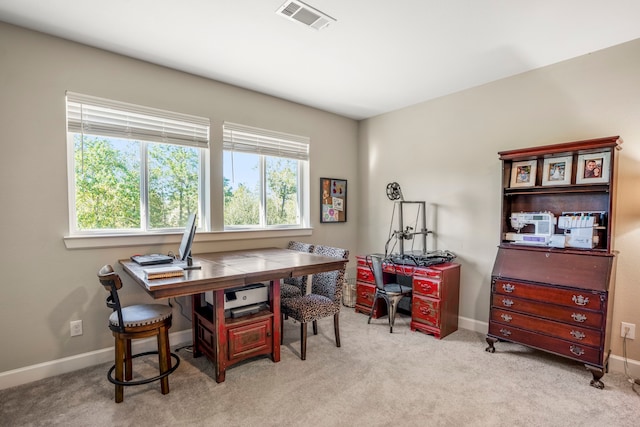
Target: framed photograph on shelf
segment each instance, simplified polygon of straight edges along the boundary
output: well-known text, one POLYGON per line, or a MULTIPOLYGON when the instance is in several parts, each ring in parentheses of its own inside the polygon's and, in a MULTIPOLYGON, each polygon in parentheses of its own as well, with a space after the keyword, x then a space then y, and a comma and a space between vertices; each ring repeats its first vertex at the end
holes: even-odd
POLYGON ((572 167, 572 156, 567 156, 563 157, 544 158, 542 184, 544 186, 563 185, 567 185, 571 183, 572 167))
POLYGON ((321 212, 320 223, 338 223, 347 221, 347 180, 329 178, 320 178, 321 212))
POLYGON ((599 153, 582 154, 578 156, 578 162, 576 176, 576 184, 609 183, 610 167, 610 152, 601 152, 599 153))
POLYGON ((511 176, 510 188, 523 187, 531 187, 535 185, 537 165, 537 160, 531 160, 529 161, 524 161, 516 162, 512 163, 511 176))

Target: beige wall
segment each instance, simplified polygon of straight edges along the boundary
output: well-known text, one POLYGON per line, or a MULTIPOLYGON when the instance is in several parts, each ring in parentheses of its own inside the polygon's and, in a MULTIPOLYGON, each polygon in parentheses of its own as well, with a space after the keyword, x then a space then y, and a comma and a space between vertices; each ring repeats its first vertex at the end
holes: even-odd
MULTIPOLYGON (((630 322, 640 326, 640 278, 637 272, 640 253, 640 39, 622 45, 363 121, 360 126, 360 154, 359 158, 360 198, 359 249, 360 253, 383 250, 388 233, 393 205, 384 194, 387 183, 394 181, 400 183, 406 200, 422 200, 435 204, 437 216, 437 248, 455 251, 462 266, 460 316, 472 321, 487 322, 489 311, 490 276, 499 239, 501 167, 497 151, 616 135, 620 135, 625 141, 619 154, 615 237, 614 246, 617 251, 617 273, 613 319, 612 353, 621 357, 620 321, 630 322)), ((640 361, 640 334, 628 346, 628 357, 640 361)))
MULTIPOLYGON (((104 303, 106 292, 98 284, 96 273, 101 266, 136 253, 152 250, 165 251, 178 248, 179 237, 170 245, 154 247, 116 247, 105 249, 66 249, 62 238, 68 233, 67 169, 65 103, 66 90, 206 117, 212 120, 212 185, 221 187, 221 126, 224 120, 311 137, 311 214, 313 234, 298 239, 348 248, 355 253, 357 204, 349 203, 349 221, 345 224, 319 224, 319 177, 324 176, 348 179, 350 195, 359 193, 355 169, 357 150, 357 123, 349 119, 278 99, 0 23, 0 175, 2 184, 0 216, 1 232, 0 267, 3 272, 0 287, 0 335, 3 347, 0 363, 0 373, 113 346, 113 339, 105 323, 109 312, 104 303), (83 319, 84 336, 69 338, 69 320, 83 319)), ((202 235, 195 238, 194 253, 247 247, 286 246, 286 237, 203 243, 202 235)), ((126 280, 122 298, 128 303, 152 300, 138 286, 126 280)), ((175 309, 173 332, 190 328, 175 309)), ((212 209, 220 214, 222 191, 212 193, 212 209)))
MULTIPOLYGON (((637 188, 640 183, 640 40, 360 122, 260 94, 101 51, 0 23, 0 176, 2 183, 0 218, 2 242, 0 265, 4 271, 0 287, 0 337, 5 348, 0 359, 0 373, 112 346, 112 338, 106 327, 105 293, 96 280, 96 271, 104 264, 150 248, 144 246, 67 250, 62 239, 68 231, 67 178, 64 92, 68 90, 212 118, 212 146, 220 143, 223 120, 311 136, 311 212, 314 235, 300 239, 350 248, 352 254, 384 251, 393 204, 385 196, 386 183, 399 181, 407 200, 423 200, 434 206, 438 248, 455 251, 462 266, 461 315, 470 324, 482 325, 488 319, 490 275, 497 244, 500 212, 500 164, 496 153, 501 150, 620 134, 626 140, 620 153, 615 248, 619 251, 613 324, 617 336, 620 320, 640 325, 640 289, 636 272, 640 248, 640 205, 637 188), (318 180, 322 175, 349 180, 349 223, 325 225, 318 223, 318 180), (81 337, 69 338, 69 320, 83 319, 85 334, 81 337)), ((288 237, 254 241, 196 242, 194 252, 254 246, 284 246, 288 237)), ((128 302, 151 301, 143 291, 127 280, 123 297, 128 302)), ((212 182, 219 182, 221 157, 212 149, 212 182)), ((640 360, 640 338, 627 347, 630 359, 640 360)), ((176 310, 174 331, 190 328, 176 310)), ((212 210, 219 210, 220 190, 212 192, 212 210)), ((622 355, 620 338, 613 339, 613 354, 622 355)), ((167 245, 153 248, 164 251, 175 248, 167 245)))

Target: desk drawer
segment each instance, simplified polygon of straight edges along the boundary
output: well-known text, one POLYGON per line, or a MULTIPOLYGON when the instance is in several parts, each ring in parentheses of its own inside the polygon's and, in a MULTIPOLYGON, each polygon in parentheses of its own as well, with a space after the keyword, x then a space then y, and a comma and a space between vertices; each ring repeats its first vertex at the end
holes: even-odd
POLYGON ((436 328, 440 328, 441 322, 441 306, 440 301, 423 297, 418 295, 414 295, 412 303, 412 320, 415 322, 422 323, 436 328))
POLYGON ((439 299, 441 294, 441 282, 438 280, 434 280, 430 278, 422 276, 413 276, 413 292, 416 294, 427 296, 427 297, 439 299))
POLYGON ((561 339, 596 347, 601 345, 602 337, 601 331, 583 327, 539 318, 506 310, 495 309, 491 311, 491 319, 492 321, 519 328, 533 331, 556 337, 561 339))
POLYGON ((490 320, 489 330, 489 334, 501 339, 512 341, 574 359, 582 362, 600 366, 602 365, 602 354, 598 348, 596 348, 573 342, 550 337, 533 332, 527 331, 521 329, 491 321, 490 320))
POLYGON ((494 291, 498 294, 508 295, 527 299, 543 301, 555 304, 573 307, 595 310, 602 310, 606 301, 605 295, 599 292, 583 289, 564 289, 541 285, 529 284, 511 280, 497 279, 494 285, 494 291))
POLYGON ((373 273, 372 272, 369 268, 368 266, 362 266, 358 265, 357 270, 357 280, 363 282, 369 283, 373 283, 375 282, 373 273))
POLYGON ((532 315, 566 323, 573 325, 580 325, 600 329, 603 323, 603 315, 599 312, 593 312, 588 310, 576 309, 546 303, 527 300, 516 298, 509 296, 495 294, 492 298, 492 304, 494 308, 500 308, 532 315))
POLYGON ((255 353, 262 353, 271 351, 273 341, 272 334, 272 320, 271 318, 255 322, 241 326, 230 328, 228 330, 229 358, 231 360, 249 355, 255 353))

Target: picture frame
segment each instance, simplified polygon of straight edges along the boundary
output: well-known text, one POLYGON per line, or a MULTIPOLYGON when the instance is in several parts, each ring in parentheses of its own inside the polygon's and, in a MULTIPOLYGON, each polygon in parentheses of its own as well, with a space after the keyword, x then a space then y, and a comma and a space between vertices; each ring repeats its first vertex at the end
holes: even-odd
POLYGON ((567 185, 571 184, 572 170, 572 156, 566 156, 562 157, 553 157, 544 159, 543 169, 542 184, 544 186, 567 185))
POLYGON ((609 182, 610 168, 610 152, 600 152, 594 153, 582 154, 578 156, 578 162, 576 174, 576 184, 588 184, 607 183, 609 182))
POLYGON ((347 221, 347 180, 343 179, 329 178, 320 178, 320 223, 341 223, 347 221))
POLYGON ((512 162, 510 188, 524 187, 531 187, 535 186, 537 167, 537 160, 531 160, 527 161, 512 162))

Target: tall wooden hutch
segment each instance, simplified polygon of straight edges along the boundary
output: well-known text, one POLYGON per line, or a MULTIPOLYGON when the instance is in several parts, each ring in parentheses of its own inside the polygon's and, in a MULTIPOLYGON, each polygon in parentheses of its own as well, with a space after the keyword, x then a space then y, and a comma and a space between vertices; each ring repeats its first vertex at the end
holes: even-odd
POLYGON ((612 296, 610 286, 614 265, 612 243, 615 200, 616 154, 622 142, 618 136, 499 152, 503 170, 501 239, 492 274, 491 302, 487 351, 493 353, 498 340, 518 343, 584 363, 592 375, 591 386, 604 388, 601 379, 606 370, 609 352, 609 336, 612 296))

